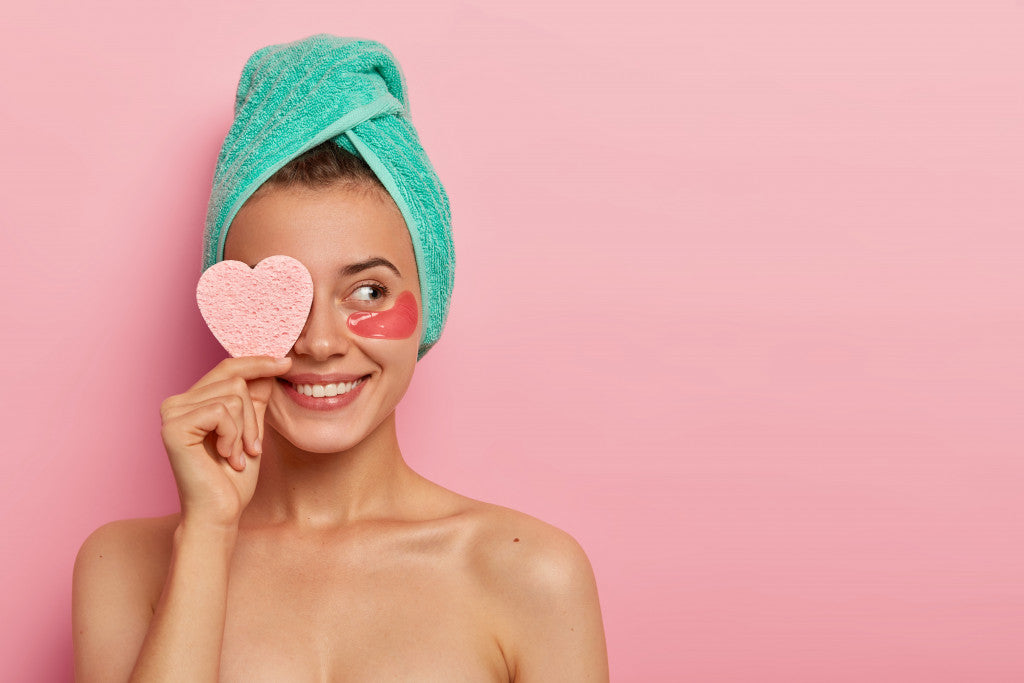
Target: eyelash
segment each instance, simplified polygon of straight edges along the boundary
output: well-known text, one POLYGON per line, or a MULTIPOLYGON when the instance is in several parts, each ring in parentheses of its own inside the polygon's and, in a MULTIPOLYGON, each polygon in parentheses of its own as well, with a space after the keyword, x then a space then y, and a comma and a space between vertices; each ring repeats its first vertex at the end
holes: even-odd
POLYGON ((390 294, 390 290, 387 286, 380 283, 373 282, 375 283, 365 283, 361 284, 356 287, 355 291, 358 291, 363 288, 368 287, 376 289, 380 291, 381 295, 377 300, 385 298, 390 294))

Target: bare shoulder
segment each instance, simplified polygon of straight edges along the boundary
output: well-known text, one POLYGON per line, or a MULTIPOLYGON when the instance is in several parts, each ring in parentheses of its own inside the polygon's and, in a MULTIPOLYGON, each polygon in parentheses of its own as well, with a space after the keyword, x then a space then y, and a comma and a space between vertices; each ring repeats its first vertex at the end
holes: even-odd
POLYGON ((150 542, 158 538, 162 540, 172 539, 174 531, 178 523, 179 513, 173 513, 164 516, 124 519, 116 520, 103 524, 91 533, 86 539, 86 543, 116 539, 150 542))
POLYGON ((137 603, 140 595, 151 595, 155 600, 160 595, 173 548, 173 537, 179 514, 175 513, 161 517, 126 519, 109 522, 96 529, 85 539, 76 556, 73 575, 73 615, 85 617, 104 607, 104 600, 114 597, 125 598, 132 597, 137 603))
POLYGON ((589 560, 583 548, 572 535, 554 525, 523 512, 499 505, 477 501, 470 512, 474 520, 475 561, 491 580, 507 583, 538 582, 531 588, 556 588, 559 583, 576 578, 580 572, 592 573, 589 560))
POLYGON ((89 572, 131 572, 137 580, 154 572, 159 573, 165 571, 171 554, 174 532, 177 526, 179 513, 158 517, 126 519, 109 522, 96 529, 85 539, 76 557, 75 568, 76 575, 89 572))
POLYGON ((503 506, 480 502, 472 507, 474 547, 471 556, 474 569, 491 600, 497 603, 495 627, 514 680, 520 683, 532 681, 608 681, 608 668, 605 638, 596 582, 591 562, 581 544, 569 533, 536 517, 503 506))
POLYGON ((111 653, 138 652, 152 619, 155 603, 159 598, 170 560, 178 513, 162 517, 117 520, 100 526, 85 539, 76 556, 72 582, 72 621, 76 680, 127 680, 135 659, 116 660, 111 653))

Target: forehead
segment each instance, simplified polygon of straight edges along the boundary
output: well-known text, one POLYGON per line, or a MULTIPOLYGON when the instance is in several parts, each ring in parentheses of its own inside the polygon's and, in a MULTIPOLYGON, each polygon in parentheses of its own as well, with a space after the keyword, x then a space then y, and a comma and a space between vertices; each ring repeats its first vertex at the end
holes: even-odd
POLYGON ((235 216, 225 241, 224 259, 241 260, 253 265, 269 255, 284 254, 297 258, 312 270, 322 267, 329 268, 374 256, 382 256, 396 263, 401 271, 415 273, 415 260, 410 236, 400 211, 391 198, 357 188, 335 185, 326 188, 271 188, 250 199, 235 216))

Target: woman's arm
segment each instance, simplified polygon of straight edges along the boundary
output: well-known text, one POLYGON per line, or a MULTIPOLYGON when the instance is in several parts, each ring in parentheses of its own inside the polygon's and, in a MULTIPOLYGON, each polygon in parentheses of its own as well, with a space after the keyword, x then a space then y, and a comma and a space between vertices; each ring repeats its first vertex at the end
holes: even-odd
POLYGON ((146 538, 139 519, 106 524, 87 538, 76 559, 73 581, 73 636, 75 656, 75 676, 77 683, 121 681, 217 681, 226 609, 228 571, 236 532, 230 529, 179 525, 174 532, 170 562, 163 591, 155 608, 151 605, 153 569, 151 559, 154 538, 146 538))
POLYGON ((253 495, 258 476, 266 405, 277 376, 289 370, 291 358, 244 357, 225 359, 186 392, 166 399, 161 406, 162 436, 178 490, 182 510, 172 534, 142 520, 128 520, 103 526, 86 539, 76 561, 73 582, 73 615, 76 673, 79 681, 186 681, 196 683, 218 680, 227 602, 228 578, 240 517, 253 495), (151 578, 164 572, 163 586, 155 607, 149 602, 159 589, 151 578), (154 546, 163 549, 162 567, 153 569, 154 546))

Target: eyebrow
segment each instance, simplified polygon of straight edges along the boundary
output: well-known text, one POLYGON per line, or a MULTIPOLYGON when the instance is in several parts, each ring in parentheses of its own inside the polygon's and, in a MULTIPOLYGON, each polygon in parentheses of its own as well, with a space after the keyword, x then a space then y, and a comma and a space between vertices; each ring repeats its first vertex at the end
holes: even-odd
POLYGON ((381 257, 373 257, 362 261, 350 264, 341 269, 340 274, 344 277, 348 277, 356 274, 362 271, 378 266, 385 266, 394 272, 398 277, 402 277, 400 271, 389 261, 381 257))

